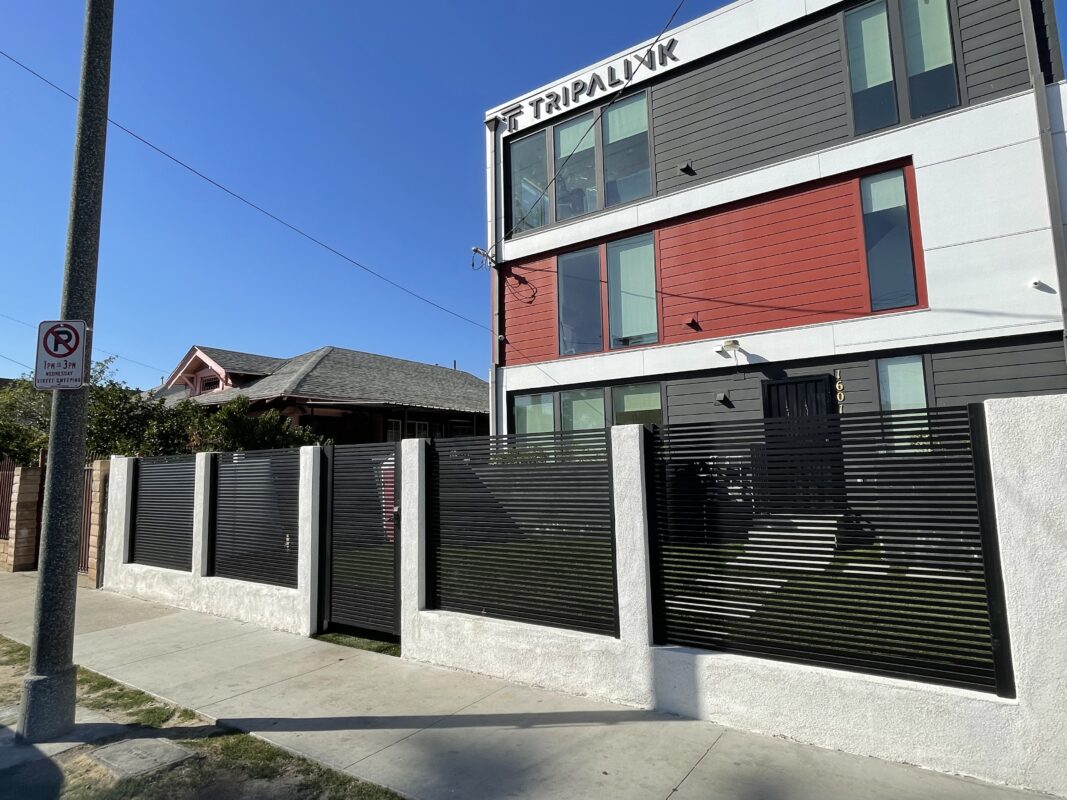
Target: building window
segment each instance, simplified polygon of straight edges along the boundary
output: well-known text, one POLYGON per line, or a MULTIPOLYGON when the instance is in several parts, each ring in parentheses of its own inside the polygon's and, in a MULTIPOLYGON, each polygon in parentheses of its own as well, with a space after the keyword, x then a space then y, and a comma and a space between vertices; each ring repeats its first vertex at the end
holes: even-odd
POLYGON ((600 257, 599 248, 591 248, 586 250, 559 256, 557 260, 557 278, 559 325, 559 351, 561 355, 571 355, 603 350, 600 277, 600 257))
POLYGON ((657 342, 658 330, 656 302, 654 244, 651 233, 642 236, 611 243, 607 247, 609 327, 612 348, 657 342))
POLYGON ((554 144, 556 180, 556 219, 561 221, 597 210, 598 204, 596 157, 596 132, 590 129, 594 121, 594 113, 590 112, 554 127, 554 144))
POLYGON ((538 228, 548 223, 548 209, 549 199, 547 193, 548 174, 547 135, 545 130, 510 143, 508 149, 510 172, 510 193, 509 228, 516 233, 538 228))
POLYGON ((613 413, 614 425, 634 424, 662 424, 661 386, 657 383, 614 387, 612 391, 613 413))
POLYGON ((922 355, 882 358, 877 360, 880 403, 882 410, 890 411, 927 408, 927 402, 924 366, 922 355))
POLYGON ((552 393, 537 394, 516 396, 514 403, 514 410, 515 434, 527 434, 551 432, 555 430, 554 407, 554 398, 552 393))
POLYGON ((465 420, 451 420, 450 425, 450 432, 452 437, 469 437, 474 435, 474 426, 473 422, 465 420))
POLYGON ((845 16, 845 26, 855 132, 859 134, 887 127, 898 122, 896 94, 890 45, 887 5, 884 0, 848 12, 845 16))
POLYGON ((398 419, 387 419, 386 438, 387 443, 402 440, 402 421, 398 419))
POLYGON ((917 295, 911 234, 909 225, 906 188, 903 170, 899 169, 863 178, 860 183, 871 302, 871 307, 874 311, 914 306, 917 302, 917 295))
POLYGON ((648 117, 646 95, 642 93, 620 101, 607 108, 603 117, 605 207, 626 203, 647 196, 651 193, 651 176, 649 162, 648 117))
POLYGON ((947 0, 900 0, 901 15, 911 112, 912 118, 919 118, 957 106, 959 99, 953 52, 951 25, 947 0))
POLYGON ((203 393, 214 391, 220 387, 220 379, 216 376, 212 376, 210 377, 205 377, 200 379, 200 392, 203 393))
POLYGON ((560 393, 561 419, 561 430, 570 431, 600 429, 605 427, 605 402, 603 389, 583 389, 581 390, 564 391, 560 393))
POLYGON ((429 423, 422 421, 407 421, 407 429, 406 438, 425 438, 429 436, 429 423))

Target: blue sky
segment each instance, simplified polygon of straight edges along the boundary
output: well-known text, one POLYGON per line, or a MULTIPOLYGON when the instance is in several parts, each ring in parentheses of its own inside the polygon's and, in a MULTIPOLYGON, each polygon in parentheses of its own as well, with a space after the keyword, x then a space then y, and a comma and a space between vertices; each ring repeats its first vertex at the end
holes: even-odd
MULTIPOLYGON (((491 0, 399 4, 332 0, 184 0, 177 2, 117 0, 110 116, 202 171, 347 254, 476 321, 489 322, 489 276, 470 269, 470 246, 484 243, 483 110, 658 33, 676 0, 542 0, 531 14, 529 4, 491 0)), ((118 375, 135 386, 153 386, 194 343, 287 357, 329 344, 459 367, 486 376, 490 334, 408 297, 282 228, 111 127, 108 145, 95 345, 151 366, 117 360, 118 375)), ((0 356, 32 364, 34 331, 6 317, 33 323, 58 314, 73 150, 74 103, 0 57, 0 356)), ((80 0, 0 0, 0 48, 73 93, 77 91, 84 6, 80 0)), ((677 24, 725 4, 722 0, 687 0, 677 24)), ((0 357, 0 376, 20 375, 24 368, 0 357)), ((1067 19, 1067 0, 1056 0, 1059 19, 1067 19)))
MULTIPOLYGON (((491 0, 403 3, 184 0, 180 2, 116 1, 110 117, 352 257, 477 321, 489 324, 489 276, 470 269, 470 247, 485 244, 483 110, 659 32, 675 5, 674 0, 580 3, 542 0, 533 16, 527 4, 491 0)), ((487 375, 490 334, 409 298, 235 201, 112 127, 109 131, 95 345, 150 366, 117 360, 118 375, 134 386, 153 386, 194 343, 283 357, 330 344, 448 365, 487 375)), ((35 331, 5 317, 32 323, 58 314, 73 152, 74 103, 0 57, 0 316, 0 355, 31 365, 35 331)), ((78 0, 0 0, 0 48, 71 92, 77 92, 84 5, 78 0)), ((684 22, 724 3, 715 0, 689 0, 677 21, 684 22)), ((25 369, 0 357, 0 377, 21 374, 25 369)))

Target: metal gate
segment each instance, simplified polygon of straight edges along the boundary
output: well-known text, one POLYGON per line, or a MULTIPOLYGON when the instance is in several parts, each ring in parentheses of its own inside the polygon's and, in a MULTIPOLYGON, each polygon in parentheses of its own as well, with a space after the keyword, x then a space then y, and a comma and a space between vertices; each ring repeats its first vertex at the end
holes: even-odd
POLYGON ((0 540, 7 540, 9 536, 11 504, 16 463, 10 458, 5 458, 0 461, 0 540))
POLYGON ((90 550, 92 492, 93 472, 93 466, 90 462, 83 468, 83 491, 82 514, 79 549, 78 571, 82 573, 88 573, 90 550))
POLYGON ((397 570, 399 566, 399 448, 397 443, 335 446, 330 454, 331 476, 329 483, 325 619, 324 625, 341 625, 392 634, 399 634, 399 611, 397 570))
POLYGON ((195 473, 195 456, 189 455, 145 458, 138 459, 136 464, 130 560, 135 563, 187 571, 191 570, 194 489, 195 473))
POLYGON ((666 426, 653 435, 654 512, 651 544, 656 643, 721 650, 967 687, 1012 696, 1014 692, 993 516, 990 506, 981 406, 974 407, 666 426))

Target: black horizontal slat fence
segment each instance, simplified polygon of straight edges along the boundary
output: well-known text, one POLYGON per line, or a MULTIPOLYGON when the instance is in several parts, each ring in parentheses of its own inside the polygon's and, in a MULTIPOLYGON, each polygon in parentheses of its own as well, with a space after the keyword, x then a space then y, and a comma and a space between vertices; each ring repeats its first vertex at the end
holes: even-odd
POLYGON ((130 560, 137 564, 187 571, 191 570, 195 468, 195 455, 142 458, 136 461, 130 560))
POLYGON ((300 456, 298 448, 216 454, 212 522, 212 571, 215 576, 295 588, 297 584, 300 456))
POLYGON ((332 489, 330 505, 328 623, 399 634, 397 593, 398 531, 394 511, 399 499, 399 461, 397 443, 335 446, 331 452, 332 489))
POLYGON ((10 509, 12 497, 16 464, 11 458, 0 458, 0 541, 9 539, 10 515, 10 509))
POLYGON ((982 504, 986 465, 979 408, 938 409, 664 426, 653 433, 650 470, 654 486, 651 537, 656 641, 660 643, 736 652, 1013 694, 992 515, 982 504))
POLYGON ((446 439, 431 442, 427 461, 428 495, 428 567, 431 607, 602 634, 617 635, 617 615, 610 450, 606 430, 577 432, 446 439))

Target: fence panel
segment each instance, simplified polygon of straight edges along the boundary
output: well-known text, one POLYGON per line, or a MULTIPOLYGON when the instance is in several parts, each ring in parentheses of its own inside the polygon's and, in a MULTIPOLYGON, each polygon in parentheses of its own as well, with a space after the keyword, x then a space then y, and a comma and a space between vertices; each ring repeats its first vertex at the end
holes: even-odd
POLYGON ((398 446, 394 443, 337 446, 333 448, 328 557, 327 622, 394 634, 399 633, 398 582, 397 578, 399 537, 394 510, 399 504, 398 446))
POLYGON ((81 528, 80 533, 78 570, 82 573, 87 573, 89 568, 90 552, 90 540, 92 516, 91 514, 92 500, 93 466, 91 462, 83 468, 83 494, 81 528))
POLYGON ((212 573, 216 576, 289 587, 297 587, 300 448, 216 454, 214 504, 212 516, 212 573))
POLYGON ((654 508, 651 547, 657 642, 792 660, 1013 694, 1006 633, 999 625, 999 574, 992 517, 981 509, 978 490, 986 454, 974 445, 979 427, 965 408, 666 426, 653 435, 654 508))
POLYGON ((9 539, 11 505, 14 479, 16 464, 11 458, 0 459, 0 541, 9 539))
POLYGON ((190 455, 145 458, 137 459, 131 539, 131 562, 146 565, 188 571, 191 569, 195 457, 190 455))
POLYGON ((617 618, 610 449, 606 430, 583 432, 448 439, 433 441, 428 454, 428 567, 431 607, 617 636, 617 618))

